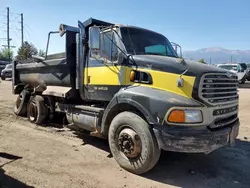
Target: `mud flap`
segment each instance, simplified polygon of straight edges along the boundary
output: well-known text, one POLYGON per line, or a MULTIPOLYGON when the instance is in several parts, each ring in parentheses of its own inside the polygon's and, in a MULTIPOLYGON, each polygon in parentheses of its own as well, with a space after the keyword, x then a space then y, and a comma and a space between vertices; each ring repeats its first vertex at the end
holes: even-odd
POLYGON ((230 146, 235 146, 235 142, 237 135, 238 137, 239 126, 233 126, 229 135, 229 140, 230 146))

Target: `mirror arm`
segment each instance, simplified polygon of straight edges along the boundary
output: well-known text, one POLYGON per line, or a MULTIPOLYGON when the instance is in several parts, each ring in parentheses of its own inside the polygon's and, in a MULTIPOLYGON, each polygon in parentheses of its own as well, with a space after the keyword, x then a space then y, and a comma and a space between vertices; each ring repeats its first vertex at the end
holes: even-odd
POLYGON ((174 42, 171 42, 171 45, 174 46, 174 49, 178 55, 177 48, 178 46, 180 49, 180 58, 182 58, 182 49, 180 45, 174 42))

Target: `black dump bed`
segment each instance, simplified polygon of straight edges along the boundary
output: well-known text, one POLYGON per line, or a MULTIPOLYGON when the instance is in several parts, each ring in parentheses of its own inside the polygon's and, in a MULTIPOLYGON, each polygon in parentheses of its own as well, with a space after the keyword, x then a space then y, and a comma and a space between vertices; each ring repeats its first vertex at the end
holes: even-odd
POLYGON ((72 83, 74 86, 74 83, 70 81, 75 78, 75 63, 71 64, 70 63, 66 58, 64 53, 60 54, 50 55, 47 59, 41 62, 29 61, 21 62, 17 62, 16 68, 15 71, 15 76, 18 83, 27 84, 34 86, 42 85, 43 86, 61 86, 72 87, 72 83))
POLYGON ((25 84, 29 84, 33 86, 41 85, 48 86, 65 86, 70 87, 71 85, 70 78, 75 71, 73 66, 73 70, 72 68, 72 64, 71 66, 68 61, 67 61, 64 53, 61 54, 57 54, 49 56, 48 56, 47 60, 45 60, 41 62, 36 62, 31 60, 29 61, 18 62, 16 66, 15 74, 17 77, 18 82, 25 84))

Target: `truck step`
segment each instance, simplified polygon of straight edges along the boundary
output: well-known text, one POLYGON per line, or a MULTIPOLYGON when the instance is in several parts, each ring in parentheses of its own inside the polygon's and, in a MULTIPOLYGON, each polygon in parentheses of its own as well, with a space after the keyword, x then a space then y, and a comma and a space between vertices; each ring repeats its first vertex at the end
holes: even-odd
POLYGON ((67 109, 77 109, 86 111, 91 112, 98 113, 98 114, 103 112, 104 110, 104 108, 89 106, 83 105, 67 104, 58 103, 57 105, 56 103, 56 111, 61 112, 65 112, 69 110, 67 109))
POLYGON ((89 111, 95 112, 99 113, 104 111, 104 108, 90 106, 80 105, 75 105, 74 107, 78 109, 89 111))

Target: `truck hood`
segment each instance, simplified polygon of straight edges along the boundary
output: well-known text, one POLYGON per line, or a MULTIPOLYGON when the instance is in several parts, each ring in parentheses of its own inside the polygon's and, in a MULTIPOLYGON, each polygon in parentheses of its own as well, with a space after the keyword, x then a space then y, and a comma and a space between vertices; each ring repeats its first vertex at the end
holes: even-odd
POLYGON ((238 72, 239 71, 232 70, 228 70, 231 72, 237 74, 238 72))
POLYGON ((131 55, 129 59, 131 63, 139 67, 159 71, 167 72, 175 74, 181 74, 185 71, 186 71, 185 75, 190 76, 194 76, 201 75, 205 73, 210 73, 210 72, 214 73, 218 72, 223 73, 227 72, 225 70, 209 65, 189 60, 184 60, 180 58, 176 58, 164 56, 152 55, 131 55))
POLYGON ((2 72, 12 72, 12 69, 3 69, 2 72))

